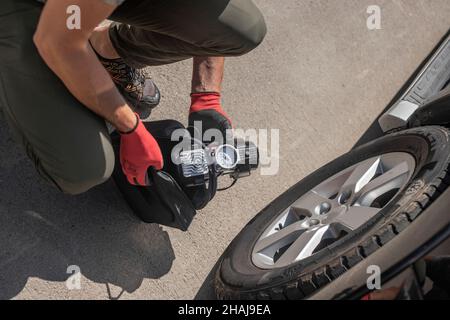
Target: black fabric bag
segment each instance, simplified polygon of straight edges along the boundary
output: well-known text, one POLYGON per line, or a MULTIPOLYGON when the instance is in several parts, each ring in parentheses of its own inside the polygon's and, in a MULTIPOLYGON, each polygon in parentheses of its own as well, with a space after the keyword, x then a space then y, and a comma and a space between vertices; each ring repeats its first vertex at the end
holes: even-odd
POLYGON ((180 141, 172 141, 171 138, 174 131, 178 129, 186 130, 181 123, 173 120, 165 120, 145 123, 146 128, 156 139, 163 153, 164 161, 164 167, 162 171, 156 171, 153 169, 149 169, 149 178, 151 182, 151 186, 145 187, 139 187, 131 185, 127 180, 121 169, 119 156, 120 146, 120 135, 116 133, 111 134, 116 158, 116 163, 113 175, 116 184, 122 193, 125 199, 138 217, 143 221, 147 223, 156 223, 186 231, 190 225, 196 213, 196 209, 203 208, 213 196, 207 187, 202 186, 183 190, 176 180, 179 173, 178 169, 171 159, 171 150, 180 141))

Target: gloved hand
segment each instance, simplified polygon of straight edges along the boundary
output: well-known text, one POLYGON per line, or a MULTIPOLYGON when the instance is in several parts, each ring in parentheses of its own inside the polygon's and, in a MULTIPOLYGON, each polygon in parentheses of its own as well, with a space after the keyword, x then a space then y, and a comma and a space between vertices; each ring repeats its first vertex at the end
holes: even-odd
POLYGON ((202 138, 203 142, 213 142, 208 139, 204 140, 204 133, 209 129, 218 129, 222 133, 223 141, 224 143, 226 140, 226 131, 232 129, 232 123, 230 119, 221 107, 220 93, 212 92, 205 93, 195 93, 191 94, 191 105, 189 113, 189 126, 193 127, 197 121, 202 123, 202 138))
POLYGON ((148 132, 137 114, 137 124, 134 130, 129 133, 121 133, 120 158, 122 169, 130 184, 144 186, 149 185, 147 171, 149 167, 153 167, 157 170, 161 170, 163 167, 163 157, 159 145, 152 135, 148 132))

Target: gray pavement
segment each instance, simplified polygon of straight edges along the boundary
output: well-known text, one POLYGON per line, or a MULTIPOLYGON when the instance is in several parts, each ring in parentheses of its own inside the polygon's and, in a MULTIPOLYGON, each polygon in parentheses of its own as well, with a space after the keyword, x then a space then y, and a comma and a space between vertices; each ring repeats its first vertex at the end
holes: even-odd
MULTIPOLYGON (((240 181, 235 188, 218 195, 206 209, 199 213, 188 233, 154 225, 145 225, 135 219, 111 181, 81 196, 73 197, 59 194, 40 180, 24 154, 13 142, 1 119, 0 128, 0 298, 35 299, 177 299, 212 298, 209 273, 226 246, 249 220, 270 201, 306 175, 349 149, 428 53, 449 28, 450 2, 446 0, 323 0, 313 1, 285 0, 281 1, 255 0, 266 16, 269 32, 263 45, 247 56, 227 60, 224 93, 225 107, 237 126, 243 128, 280 128, 280 172, 274 176, 253 175, 250 179, 240 181), (378 3, 382 9, 382 30, 370 31, 366 28, 367 6, 378 3), (80 290, 68 290, 66 286, 68 265, 78 265, 83 276, 80 290)), ((153 119, 171 118, 186 122, 189 103, 190 61, 150 70, 163 92, 163 100, 153 119)))

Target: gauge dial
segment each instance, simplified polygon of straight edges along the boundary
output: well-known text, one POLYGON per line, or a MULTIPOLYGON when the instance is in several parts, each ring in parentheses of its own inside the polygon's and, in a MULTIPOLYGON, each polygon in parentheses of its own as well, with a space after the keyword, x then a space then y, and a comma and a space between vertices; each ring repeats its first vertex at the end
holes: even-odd
POLYGON ((232 169, 236 166, 239 161, 239 154, 237 150, 234 146, 228 145, 222 145, 217 148, 215 152, 216 163, 221 167, 224 169, 232 169))

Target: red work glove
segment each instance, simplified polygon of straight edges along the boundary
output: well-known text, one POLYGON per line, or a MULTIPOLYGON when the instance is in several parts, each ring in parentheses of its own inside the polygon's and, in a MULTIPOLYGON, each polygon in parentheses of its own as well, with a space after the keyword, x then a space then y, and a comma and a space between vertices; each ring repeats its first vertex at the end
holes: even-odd
POLYGON ((137 121, 136 129, 128 133, 121 133, 120 158, 122 169, 130 184, 144 186, 149 185, 147 171, 149 167, 153 167, 157 170, 161 170, 163 167, 163 157, 159 145, 152 135, 148 132, 137 114, 136 113, 137 121))
POLYGON ((196 122, 202 122, 202 138, 205 131, 209 129, 217 129, 221 131, 224 141, 226 141, 226 131, 232 129, 232 123, 230 119, 221 107, 221 99, 220 93, 212 92, 205 93, 195 93, 191 94, 191 105, 189 113, 189 126, 194 126, 196 122))

